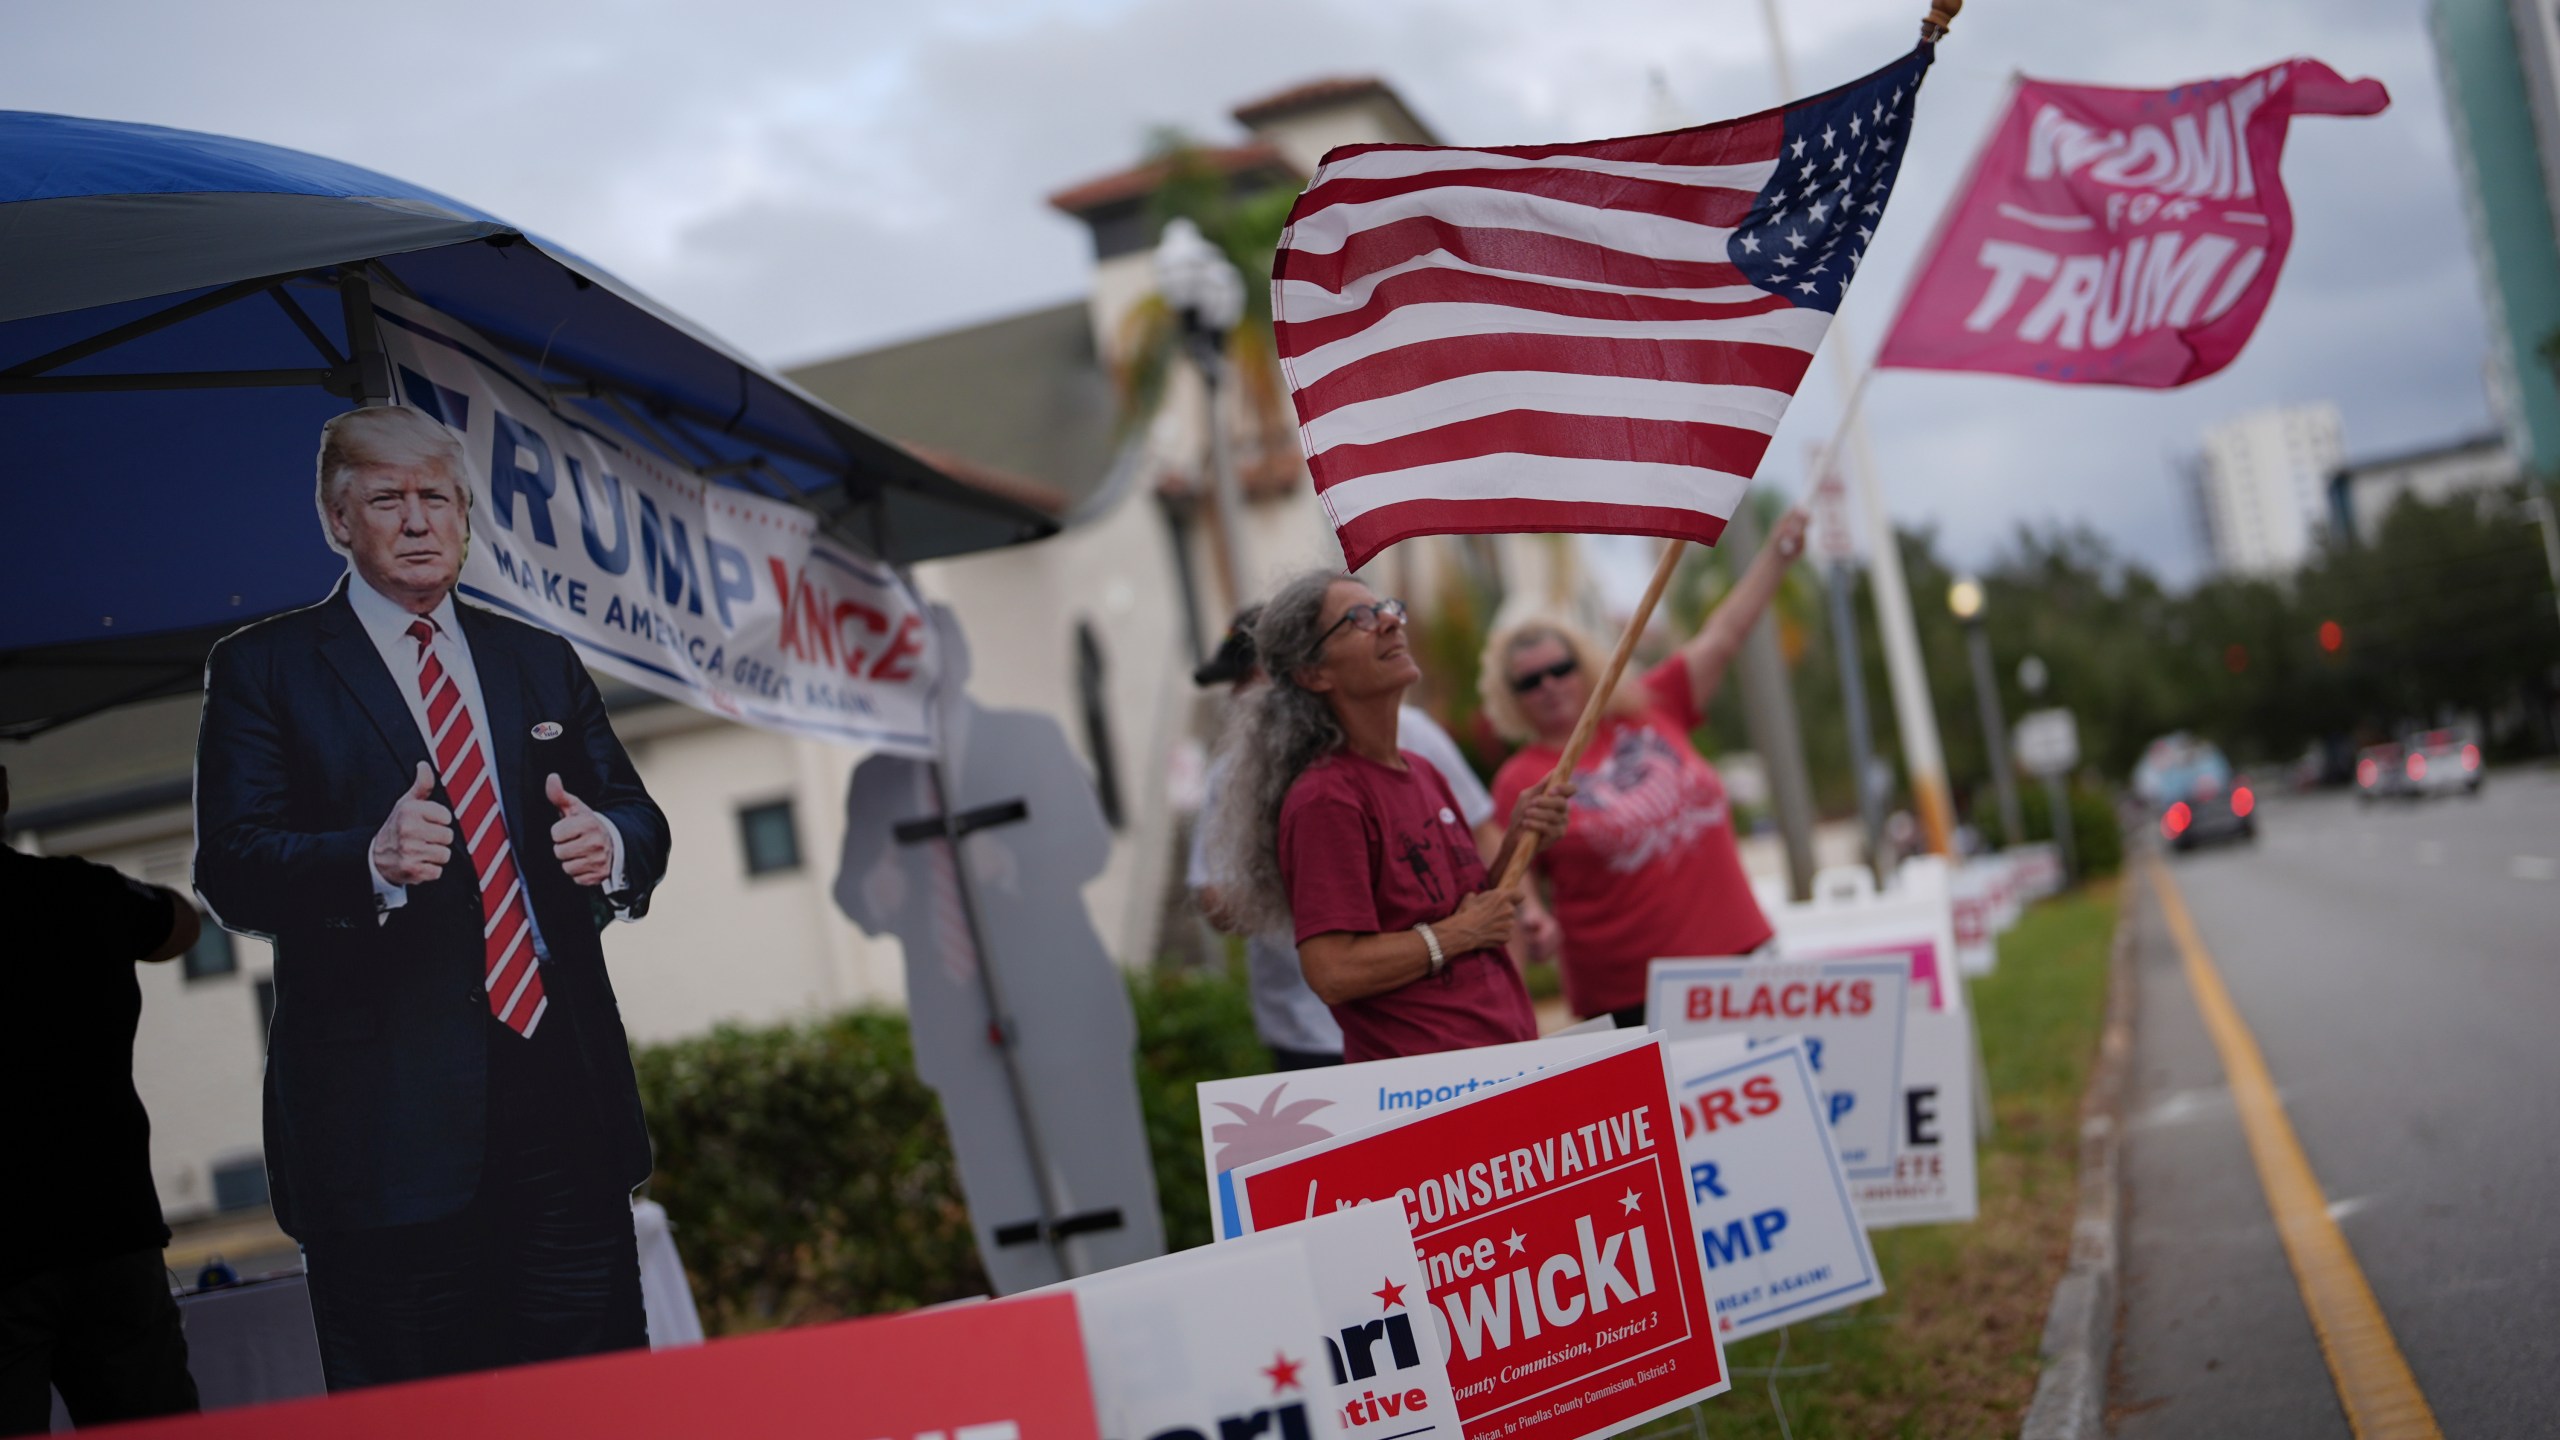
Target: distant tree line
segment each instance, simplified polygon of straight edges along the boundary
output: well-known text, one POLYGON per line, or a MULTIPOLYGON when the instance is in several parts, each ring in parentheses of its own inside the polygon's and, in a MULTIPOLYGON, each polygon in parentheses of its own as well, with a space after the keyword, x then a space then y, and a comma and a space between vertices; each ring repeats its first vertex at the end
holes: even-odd
MULTIPOLYGON (((2537 529, 2519 493, 2429 502, 2406 498, 2384 519, 2372 544, 2329 539, 2299 572, 2280 580, 2217 576, 2178 592, 2087 527, 2020 528, 1979 578, 2005 716, 2061 705, 2077 716, 2085 779, 2120 786, 2150 740, 2179 729, 2206 736, 2273 783, 2307 757, 2325 780, 2343 779, 2357 747, 2449 720, 2478 720, 2493 759, 2553 753, 2560 688, 2560 623, 2537 529), (2049 675, 2041 697, 2020 685, 2019 661, 2033 654, 2049 675)), ((1796 569, 1775 606, 1820 809, 1834 817, 1856 813, 1841 685, 1825 603, 1826 575, 1810 562, 1796 569)), ((1933 530, 1898 535, 1952 784, 1966 812, 1988 795, 1989 769, 1960 627, 1944 600, 1958 570, 1941 556, 1933 530)), ((1414 597, 1432 704, 1489 767, 1503 752, 1473 717, 1475 655, 1496 594, 1414 597)), ((1864 571, 1852 577, 1875 752, 1901 773, 1900 744, 1864 571)), ((1685 635, 1728 584, 1730 556, 1693 548, 1668 600, 1673 625, 1685 635)), ((1716 706, 1699 738, 1710 755, 1749 749, 1738 696, 1716 706)))
MULTIPOLYGON (((2519 492, 2428 502, 2406 497, 2384 519, 2371 545, 2330 538, 2297 573, 2279 580, 2219 575, 2177 592, 2086 527, 2020 529, 1979 578, 2006 717, 2044 706, 2066 706, 2076 715, 2085 769, 2120 785, 2151 739, 2181 729, 2211 738, 2240 764, 2274 771, 2308 758, 2325 780, 2344 779, 2357 747, 2447 721, 2476 720, 2494 757, 2552 753, 2560 692, 2560 623, 2540 536, 2519 492), (2036 655, 2049 675, 2041 698, 2021 687, 2019 661, 2036 655)), ((1931 531, 1899 535, 1951 780, 1962 799, 1989 785, 1989 769, 1959 625, 1943 602, 1956 570, 1940 556, 1931 531)), ((1779 609, 1818 794, 1827 813, 1855 811, 1837 666, 1816 572, 1802 566, 1779 609)), ((1879 752, 1899 767, 1899 743, 1863 571, 1856 580, 1862 663, 1879 752)), ((1746 745, 1738 704, 1713 718, 1713 743, 1740 749, 1746 745)), ((1721 575, 1701 573, 1699 602, 1721 590, 1721 575)))

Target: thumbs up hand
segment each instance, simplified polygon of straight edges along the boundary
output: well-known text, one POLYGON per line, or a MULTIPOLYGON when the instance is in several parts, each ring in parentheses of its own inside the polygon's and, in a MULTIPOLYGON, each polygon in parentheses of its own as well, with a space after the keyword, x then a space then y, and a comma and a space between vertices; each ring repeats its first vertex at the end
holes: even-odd
POLYGON ((434 772, 426 762, 420 761, 411 785, 387 816, 370 844, 370 857, 375 870, 384 880, 401 887, 436 880, 450 860, 454 835, 450 809, 431 798, 435 783, 434 772))
POLYGON ((551 827, 554 854, 572 880, 581 885, 602 887, 609 879, 613 861, 613 845, 607 821, 566 789, 557 773, 547 775, 544 793, 562 817, 551 827))

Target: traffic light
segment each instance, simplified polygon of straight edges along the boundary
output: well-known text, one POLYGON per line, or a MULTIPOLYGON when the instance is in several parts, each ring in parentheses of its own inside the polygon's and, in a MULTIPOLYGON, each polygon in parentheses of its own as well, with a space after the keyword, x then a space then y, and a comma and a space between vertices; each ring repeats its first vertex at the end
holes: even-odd
POLYGON ((2343 645, 2343 630, 2335 620, 2323 620, 2318 629, 2318 644, 2324 652, 2334 654, 2340 651, 2343 645))

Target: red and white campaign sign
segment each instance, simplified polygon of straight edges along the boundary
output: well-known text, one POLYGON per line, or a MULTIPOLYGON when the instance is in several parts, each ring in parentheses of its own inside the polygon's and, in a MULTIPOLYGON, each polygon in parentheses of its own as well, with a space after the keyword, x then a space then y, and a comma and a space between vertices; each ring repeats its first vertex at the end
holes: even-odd
POLYGON ((1853 1179, 1891 1174, 1900 1136, 1895 1114, 1902 1087, 1905 1020, 1913 987, 1909 955, 1897 953, 1822 960, 1669 959, 1653 961, 1648 975, 1647 1026, 1677 1040, 1730 1033, 1763 1040, 1796 1033, 1805 1036, 1808 1059, 1819 1077, 1840 1160, 1853 1179))
POLYGON ((2297 114, 2371 115, 2387 107, 2389 94, 2375 79, 2348 81, 2317 61, 2296 58, 2247 75, 2151 91, 2021 80, 1938 233, 1876 363, 1890 367, 1989 372, 2060 382, 2170 388, 2216 373, 2237 357, 2270 302, 2294 229, 2279 169, 2290 120, 2297 114))
POLYGON ((1572 1061, 1403 1122, 1373 1128, 1237 1168, 1238 1208, 1247 1231, 1267 1230, 1368 1201, 1400 1207, 1412 1229, 1466 1437, 1568 1440, 1613 1434, 1730 1388, 1703 1283, 1661 1043, 1653 1040, 1572 1061))
POLYGON ((1582 1054, 1641 1042, 1641 1035, 1605 1027, 1601 1030, 1560 1034, 1530 1041, 1203 1082, 1196 1089, 1215 1235, 1222 1240, 1243 1233, 1234 1196, 1233 1172, 1238 1166, 1465 1099, 1582 1054))
POLYGON ((1668 1049, 1697 1232, 1718 1333, 1727 1343, 1834 1311, 1884 1293, 1883 1280, 1831 1137, 1818 1084, 1799 1036, 1758 1044, 1737 1035, 1673 1043, 1668 1049))
POLYGON ((123 1426, 117 1434, 147 1440, 344 1440, 435 1440, 592 1435, 624 1440, 712 1440, 751 1435, 763 1440, 1100 1440, 1074 1300, 1056 1294, 822 1325, 654 1352, 636 1351, 345 1392, 339 1395, 123 1426))

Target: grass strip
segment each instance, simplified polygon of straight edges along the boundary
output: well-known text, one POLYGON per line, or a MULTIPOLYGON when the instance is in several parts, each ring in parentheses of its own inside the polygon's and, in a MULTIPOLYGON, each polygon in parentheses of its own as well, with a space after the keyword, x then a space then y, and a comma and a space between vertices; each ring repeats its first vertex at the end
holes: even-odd
POLYGON ((1888 1293, 1853 1309, 1793 1327, 1785 1336, 1766 1335, 1728 1347, 1733 1391, 1645 1428, 1643 1440, 1905 1436, 1941 1440, 2015 1435, 2034 1388, 2044 1313, 2068 1257, 2076 1189, 2078 1110, 2102 1028, 2119 882, 2109 878, 2035 907, 2001 941, 1997 973, 1968 984, 1994 1101, 1995 1134, 1978 1148, 1980 1217, 1971 1224, 1893 1228, 1873 1233, 1888 1293), (1768 1398, 1772 1384, 1786 1412, 1784 1429, 1768 1398))

